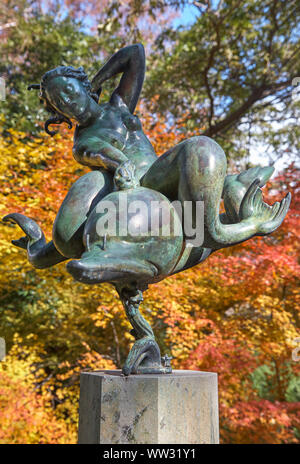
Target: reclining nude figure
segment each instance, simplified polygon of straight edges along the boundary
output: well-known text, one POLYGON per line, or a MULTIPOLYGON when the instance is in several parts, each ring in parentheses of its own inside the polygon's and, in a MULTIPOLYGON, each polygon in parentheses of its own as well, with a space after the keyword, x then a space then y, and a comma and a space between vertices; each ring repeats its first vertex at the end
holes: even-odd
MULTIPOLYGON (((27 250, 28 259, 34 267, 42 269, 70 259, 66 268, 76 280, 91 284, 111 282, 118 292, 133 328, 132 333, 136 340, 123 367, 123 374, 128 375, 134 373, 165 373, 171 370, 168 360, 164 359, 165 366, 161 364, 160 352, 151 328, 139 312, 143 292, 150 284, 202 262, 214 251, 243 242, 254 236, 270 234, 280 226, 289 208, 290 193, 282 201, 270 206, 263 201, 261 188, 273 173, 272 167, 250 169, 239 174, 226 176, 226 157, 220 146, 207 136, 198 136, 185 140, 158 157, 142 129, 141 122, 134 112, 142 88, 145 71, 145 54, 142 44, 134 44, 121 49, 109 59, 90 82, 83 69, 69 66, 60 66, 47 72, 42 78, 41 83, 28 86, 39 90, 39 97, 52 117, 45 123, 45 129, 51 136, 56 133, 49 130, 49 125, 65 122, 72 128, 72 121, 76 122, 74 137, 73 156, 79 163, 90 167, 91 171, 80 178, 73 184, 61 206, 53 226, 53 240, 46 244, 43 232, 34 220, 18 213, 9 214, 3 219, 18 224, 26 235, 20 239, 11 241, 14 245, 27 250), (138 234, 115 236, 97 234, 97 222, 101 216, 101 202, 109 200, 116 205, 118 223, 122 222, 122 212, 117 209, 121 192, 127 192, 129 200, 142 200, 147 204, 162 200, 167 202, 173 222, 180 225, 182 232, 164 237, 151 236, 143 237, 138 234), (171 202, 195 202, 202 201, 204 206, 203 231, 204 238, 201 246, 188 246, 179 217, 171 202), (99 102, 102 84, 117 74, 121 74, 120 82, 107 102, 99 102), (226 212, 220 215, 220 202, 223 197, 226 212)), ((133 217, 139 225, 143 222, 148 227, 149 217, 137 212, 133 217)), ((192 224, 197 224, 192 216, 192 224)))

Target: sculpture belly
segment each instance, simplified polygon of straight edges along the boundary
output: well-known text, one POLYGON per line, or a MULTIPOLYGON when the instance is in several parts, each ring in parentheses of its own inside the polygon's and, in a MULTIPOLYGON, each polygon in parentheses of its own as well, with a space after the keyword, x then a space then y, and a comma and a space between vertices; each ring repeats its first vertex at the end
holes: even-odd
POLYGON ((125 146, 123 149, 124 154, 128 157, 128 159, 134 163, 136 167, 136 174, 139 179, 147 172, 150 167, 157 159, 157 157, 151 144, 142 131, 137 131, 128 135, 126 141, 125 146))

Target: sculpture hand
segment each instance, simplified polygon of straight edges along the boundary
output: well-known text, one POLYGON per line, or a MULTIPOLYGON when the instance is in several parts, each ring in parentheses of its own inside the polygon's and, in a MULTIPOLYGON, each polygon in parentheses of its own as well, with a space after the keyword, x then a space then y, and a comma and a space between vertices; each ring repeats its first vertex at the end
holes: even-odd
POLYGON ((139 181, 135 174, 135 165, 129 160, 127 160, 120 164, 120 165, 116 170, 114 176, 114 182, 116 186, 119 190, 123 190, 137 187, 139 185, 139 181))
POLYGON ((291 199, 291 195, 289 192, 281 202, 276 202, 271 206, 265 203, 262 199, 262 192, 259 186, 259 181, 257 178, 250 186, 243 199, 240 207, 239 216, 240 220, 250 219, 251 218, 256 225, 257 231, 257 235, 263 235, 270 234, 279 227, 288 211, 291 199))

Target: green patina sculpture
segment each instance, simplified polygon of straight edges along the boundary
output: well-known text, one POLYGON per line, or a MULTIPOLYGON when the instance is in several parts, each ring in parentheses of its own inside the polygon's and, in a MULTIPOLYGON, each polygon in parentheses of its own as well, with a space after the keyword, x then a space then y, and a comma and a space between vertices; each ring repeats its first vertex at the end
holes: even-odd
MULTIPOLYGON (((272 167, 250 169, 237 175, 226 175, 226 157, 219 145, 208 137, 198 136, 185 140, 158 157, 142 129, 141 122, 134 112, 143 84, 145 69, 145 56, 142 44, 135 44, 121 49, 111 57, 90 82, 82 68, 60 66, 47 72, 42 78, 41 83, 29 86, 40 91, 40 99, 52 116, 45 124, 45 129, 51 136, 56 133, 49 130, 50 124, 68 123, 69 127, 76 121, 73 154, 78 162, 91 168, 90 172, 75 182, 62 204, 53 226, 53 241, 46 243, 42 230, 32 219, 17 213, 10 214, 3 219, 19 224, 26 236, 11 243, 27 250, 28 258, 35 268, 46 268, 68 259, 67 270, 76 280, 90 284, 112 283, 119 294, 133 329, 131 333, 136 339, 123 368, 123 374, 142 373, 171 373, 170 358, 162 358, 151 327, 139 312, 142 296, 148 285, 202 262, 214 251, 245 241, 254 236, 270 234, 280 226, 289 208, 290 194, 270 207, 263 201, 261 189, 273 172, 272 167), (172 204, 175 200, 184 207, 185 202, 204 202, 203 243, 199 246, 189 246, 183 225, 177 210, 172 204), (131 218, 131 232, 112 234, 99 232, 96 225, 103 216, 103 201, 109 201, 115 207, 118 232, 124 220, 124 212, 131 218), (150 210, 129 212, 130 202, 140 200, 150 207, 164 201, 169 214, 168 221, 162 216, 158 225, 159 235, 141 234, 141 226, 150 233, 150 210), (120 73, 122 74, 119 84, 107 102, 99 102, 102 83, 120 73), (125 209, 120 207, 120 198, 125 192, 129 201, 125 209), (220 199, 224 199, 225 213, 219 214, 220 199), (173 225, 168 234, 162 234, 169 220, 173 225)), ((196 225, 196 208, 191 211, 192 225, 196 225)))

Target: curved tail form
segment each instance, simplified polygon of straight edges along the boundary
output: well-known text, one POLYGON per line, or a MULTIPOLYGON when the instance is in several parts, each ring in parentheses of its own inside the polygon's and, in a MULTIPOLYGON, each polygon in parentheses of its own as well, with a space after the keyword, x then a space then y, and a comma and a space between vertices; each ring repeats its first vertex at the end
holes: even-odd
POLYGON ((52 241, 47 244, 44 234, 38 224, 32 219, 19 213, 13 213, 8 215, 3 218, 3 222, 11 222, 17 224, 23 231, 26 235, 16 240, 12 240, 13 244, 18 247, 27 250, 28 261, 36 268, 41 269, 52 266, 67 259, 57 251, 52 241))

